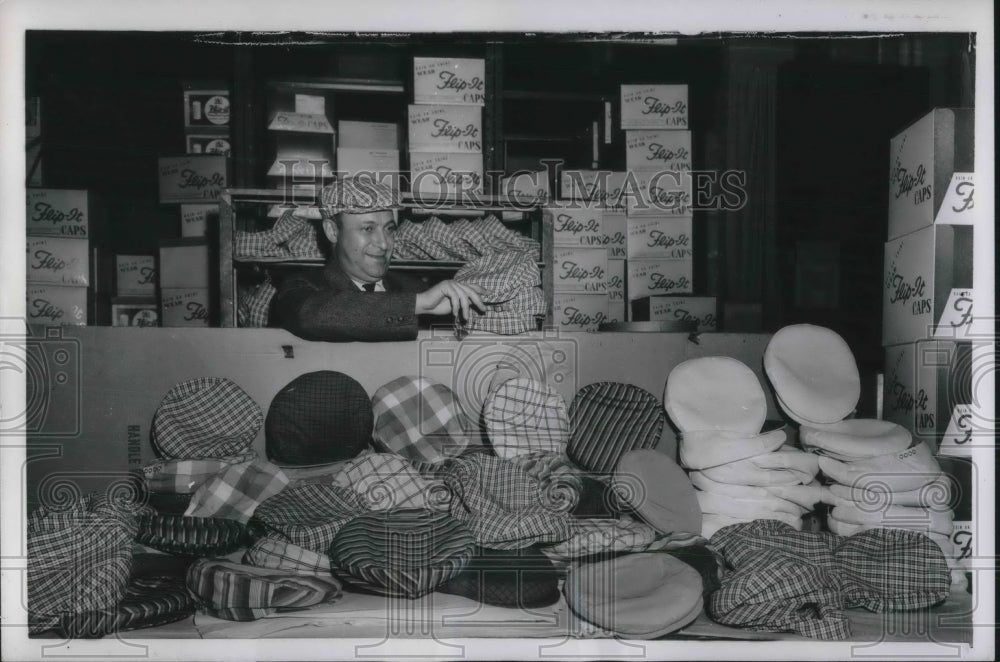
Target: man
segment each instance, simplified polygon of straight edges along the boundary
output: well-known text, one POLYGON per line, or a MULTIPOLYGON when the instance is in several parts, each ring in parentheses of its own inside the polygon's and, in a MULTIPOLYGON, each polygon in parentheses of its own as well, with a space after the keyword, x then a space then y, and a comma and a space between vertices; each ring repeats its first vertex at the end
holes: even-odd
POLYGON ((279 285, 272 304, 273 315, 280 326, 307 340, 338 341, 390 341, 416 339, 419 315, 454 315, 468 320, 471 306, 485 310, 479 287, 447 280, 427 289, 418 279, 389 271, 399 206, 393 189, 369 179, 343 178, 324 188, 320 196, 323 233, 332 245, 325 267, 290 274, 279 285))

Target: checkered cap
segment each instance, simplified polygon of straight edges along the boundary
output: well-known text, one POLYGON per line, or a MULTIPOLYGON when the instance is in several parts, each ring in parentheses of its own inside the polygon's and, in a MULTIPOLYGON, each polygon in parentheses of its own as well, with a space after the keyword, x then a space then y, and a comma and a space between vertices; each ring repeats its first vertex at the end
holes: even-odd
POLYGON ((373 420, 371 405, 367 392, 357 381, 345 374, 333 371, 317 371, 301 375, 281 389, 272 400, 265 424, 267 458, 278 464, 294 466, 323 464, 353 458, 370 445, 373 420))
POLYGON ((452 391, 446 386, 422 377, 403 376, 393 380, 378 389, 372 398, 371 402, 375 417, 374 440, 376 448, 383 452, 395 453, 414 463, 422 462, 436 464, 460 454, 467 447, 468 439, 462 428, 458 404, 452 391))
POLYGON ((255 511, 252 522, 259 522, 267 529, 282 535, 291 542, 313 552, 325 554, 334 538, 343 525, 366 510, 355 492, 336 485, 306 484, 286 489, 260 504, 255 511))
POLYGON ((238 326, 245 328, 263 328, 268 326, 270 318, 270 309, 272 300, 277 291, 268 273, 263 282, 246 292, 240 294, 237 307, 238 319, 238 326))
POLYGON ((431 256, 419 247, 419 237, 423 231, 421 225, 408 220, 403 220, 398 226, 394 236, 393 258, 397 260, 424 260, 431 259, 431 256))
POLYGON ((294 214, 294 210, 286 210, 270 229, 257 232, 237 231, 234 236, 234 255, 238 257, 298 259, 323 259, 324 255, 319 246, 317 239, 317 227, 309 220, 294 214))
POLYGON ((157 550, 172 554, 195 556, 225 555, 245 546, 250 538, 245 524, 230 519, 164 514, 153 514, 140 517, 136 542, 157 550))
POLYGON ((165 396, 154 416, 151 433, 154 445, 167 458, 218 458, 240 454, 249 448, 261 427, 263 415, 259 406, 238 385, 226 378, 201 378, 183 382, 173 387, 165 396))
POLYGON ((594 555, 609 553, 644 551, 657 539, 657 531, 647 524, 626 517, 621 519, 575 519, 570 522, 570 535, 566 540, 540 548, 553 561, 566 562, 594 555))
POLYGON ((477 226, 477 232, 473 233, 473 240, 479 241, 480 252, 484 254, 489 252, 526 251, 534 256, 539 255, 540 245, 533 239, 522 235, 510 229, 496 216, 492 214, 472 223, 477 226))
POLYGON ((439 218, 435 216, 423 222, 423 229, 429 238, 438 243, 447 252, 449 259, 466 261, 476 257, 480 254, 459 239, 457 231, 469 223, 467 219, 461 219, 447 225, 439 218))
POLYGON ((449 250, 448 243, 450 239, 446 226, 438 221, 438 225, 432 225, 428 227, 428 220, 416 225, 415 230, 407 234, 406 238, 410 245, 417 253, 428 256, 424 259, 443 261, 461 259, 449 250))
POLYGON ((570 534, 568 513, 554 506, 543 493, 539 482, 507 460, 483 454, 462 456, 441 471, 444 481, 454 494, 451 503, 451 514, 467 523, 480 546, 497 549, 513 549, 528 546, 537 542, 555 542, 567 539, 570 534))
POLYGON ((455 275, 455 281, 476 285, 485 290, 486 294, 482 298, 486 304, 498 304, 509 300, 522 289, 539 286, 541 282, 539 269, 532 255, 522 250, 508 250, 508 251, 487 253, 463 265, 455 275))
POLYGON ((608 473, 613 471, 622 455, 633 449, 655 447, 659 440, 665 420, 665 415, 660 400, 646 391, 633 385, 613 382, 598 382, 581 388, 576 394, 569 410, 570 434, 567 450, 568 456, 578 465, 593 472, 608 473))
POLYGON ((527 378, 515 378, 502 383, 488 396, 484 406, 483 417, 491 445, 500 457, 508 458, 527 453, 544 452, 562 454, 565 450, 569 429, 568 412, 562 396, 546 384, 527 378))
POLYGON ((230 466, 250 461, 257 456, 252 450, 242 454, 228 457, 203 459, 187 459, 161 460, 145 466, 142 470, 147 488, 150 492, 172 494, 193 494, 204 483, 230 466))
POLYGON ((62 615, 100 610, 113 610, 125 594, 132 563, 134 516, 131 512, 117 508, 100 497, 86 496, 60 509, 40 507, 29 516, 27 526, 27 577, 29 630, 33 634, 56 627, 62 615))
POLYGON ((505 607, 528 609, 542 607, 554 604, 560 599, 559 582, 561 574, 547 557, 534 546, 516 550, 494 550, 478 547, 466 568, 437 590, 442 592, 464 596, 478 602, 505 607))
POLYGON ((267 536, 258 540, 246 550, 243 559, 243 564, 264 568, 308 574, 330 575, 331 570, 331 563, 329 557, 324 553, 318 553, 301 547, 276 536, 267 536))
POLYGON ((371 212, 396 209, 400 207, 397 192, 391 187, 368 177, 343 177, 324 187, 320 193, 319 202, 322 207, 328 214, 345 213, 357 214, 371 212))
POLYGON ((256 458, 249 461, 229 466, 203 484, 193 495, 189 506, 185 514, 194 517, 217 517, 231 519, 244 523, 248 522, 254 511, 261 502, 278 493, 288 485, 289 479, 279 467, 263 459, 256 458))
POLYGON ((117 633, 159 626, 185 619, 195 612, 195 602, 182 581, 153 578, 132 578, 127 585, 124 597, 113 609, 62 614, 56 631, 60 636, 68 638, 99 638, 117 633))
POLYGON ((361 503, 369 510, 386 510, 396 508, 423 508, 438 504, 435 499, 446 499, 446 488, 437 481, 436 485, 424 478, 409 462, 395 454, 367 453, 347 463, 333 479, 333 484, 355 491, 361 503))
POLYGON ((211 615, 228 620, 241 621, 256 620, 276 611, 303 609, 338 599, 341 595, 341 584, 335 577, 315 574, 309 575, 275 569, 261 568, 213 559, 200 559, 190 567, 187 577, 187 587, 199 600, 203 609, 211 615))
POLYGON ((533 479, 539 481, 543 502, 551 509, 573 513, 583 498, 587 478, 584 473, 569 461, 568 457, 563 453, 541 451, 516 455, 507 459, 533 479))
POLYGON ((473 538, 465 524, 446 513, 420 509, 397 509, 389 511, 368 513, 355 518, 341 529, 330 548, 330 555, 341 572, 337 575, 359 587, 388 595, 416 598, 432 591, 455 576, 468 564, 474 549, 473 538))

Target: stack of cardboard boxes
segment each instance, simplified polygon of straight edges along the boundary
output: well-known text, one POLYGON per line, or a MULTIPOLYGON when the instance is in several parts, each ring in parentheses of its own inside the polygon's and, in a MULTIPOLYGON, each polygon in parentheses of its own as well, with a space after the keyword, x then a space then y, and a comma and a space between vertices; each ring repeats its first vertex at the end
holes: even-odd
POLYGON ((883 407, 885 418, 903 426, 938 453, 943 468, 955 478, 967 504, 963 509, 955 508, 955 555, 964 561, 972 551, 974 501, 970 499, 974 468, 967 459, 973 446, 996 443, 979 429, 972 411, 975 360, 980 349, 975 341, 978 330, 973 308, 973 255, 974 225, 993 220, 977 218, 974 196, 973 110, 967 109, 936 109, 915 122, 891 140, 890 155, 888 240, 885 246, 883 270, 883 344, 885 351, 883 407))
POLYGON ((29 324, 50 325, 86 325, 88 320, 88 287, 91 283, 90 255, 90 211, 88 190, 28 188, 26 199, 26 290, 27 294, 26 315, 29 324))

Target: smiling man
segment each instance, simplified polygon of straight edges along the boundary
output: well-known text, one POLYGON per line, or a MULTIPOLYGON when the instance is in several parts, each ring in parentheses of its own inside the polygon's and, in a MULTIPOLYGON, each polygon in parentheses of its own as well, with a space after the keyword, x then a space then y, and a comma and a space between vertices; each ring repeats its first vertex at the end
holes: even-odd
POLYGON ((419 315, 455 315, 467 320, 471 306, 484 310, 481 294, 475 287, 450 280, 443 281, 429 288, 417 279, 389 270, 393 248, 399 205, 394 189, 368 179, 344 178, 321 190, 322 231, 331 246, 330 255, 322 269, 303 270, 290 274, 280 283, 272 305, 273 316, 281 327, 305 339, 328 341, 387 341, 415 339, 417 334, 419 315))

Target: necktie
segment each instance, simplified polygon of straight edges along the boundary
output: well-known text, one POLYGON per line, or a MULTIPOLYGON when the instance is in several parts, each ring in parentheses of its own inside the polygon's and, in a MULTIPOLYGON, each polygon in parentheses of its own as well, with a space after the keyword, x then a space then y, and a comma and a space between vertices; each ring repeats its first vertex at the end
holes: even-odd
POLYGON ((364 283, 362 286, 365 292, 370 292, 368 293, 374 292, 376 287, 376 283, 372 282, 373 283, 364 283))

